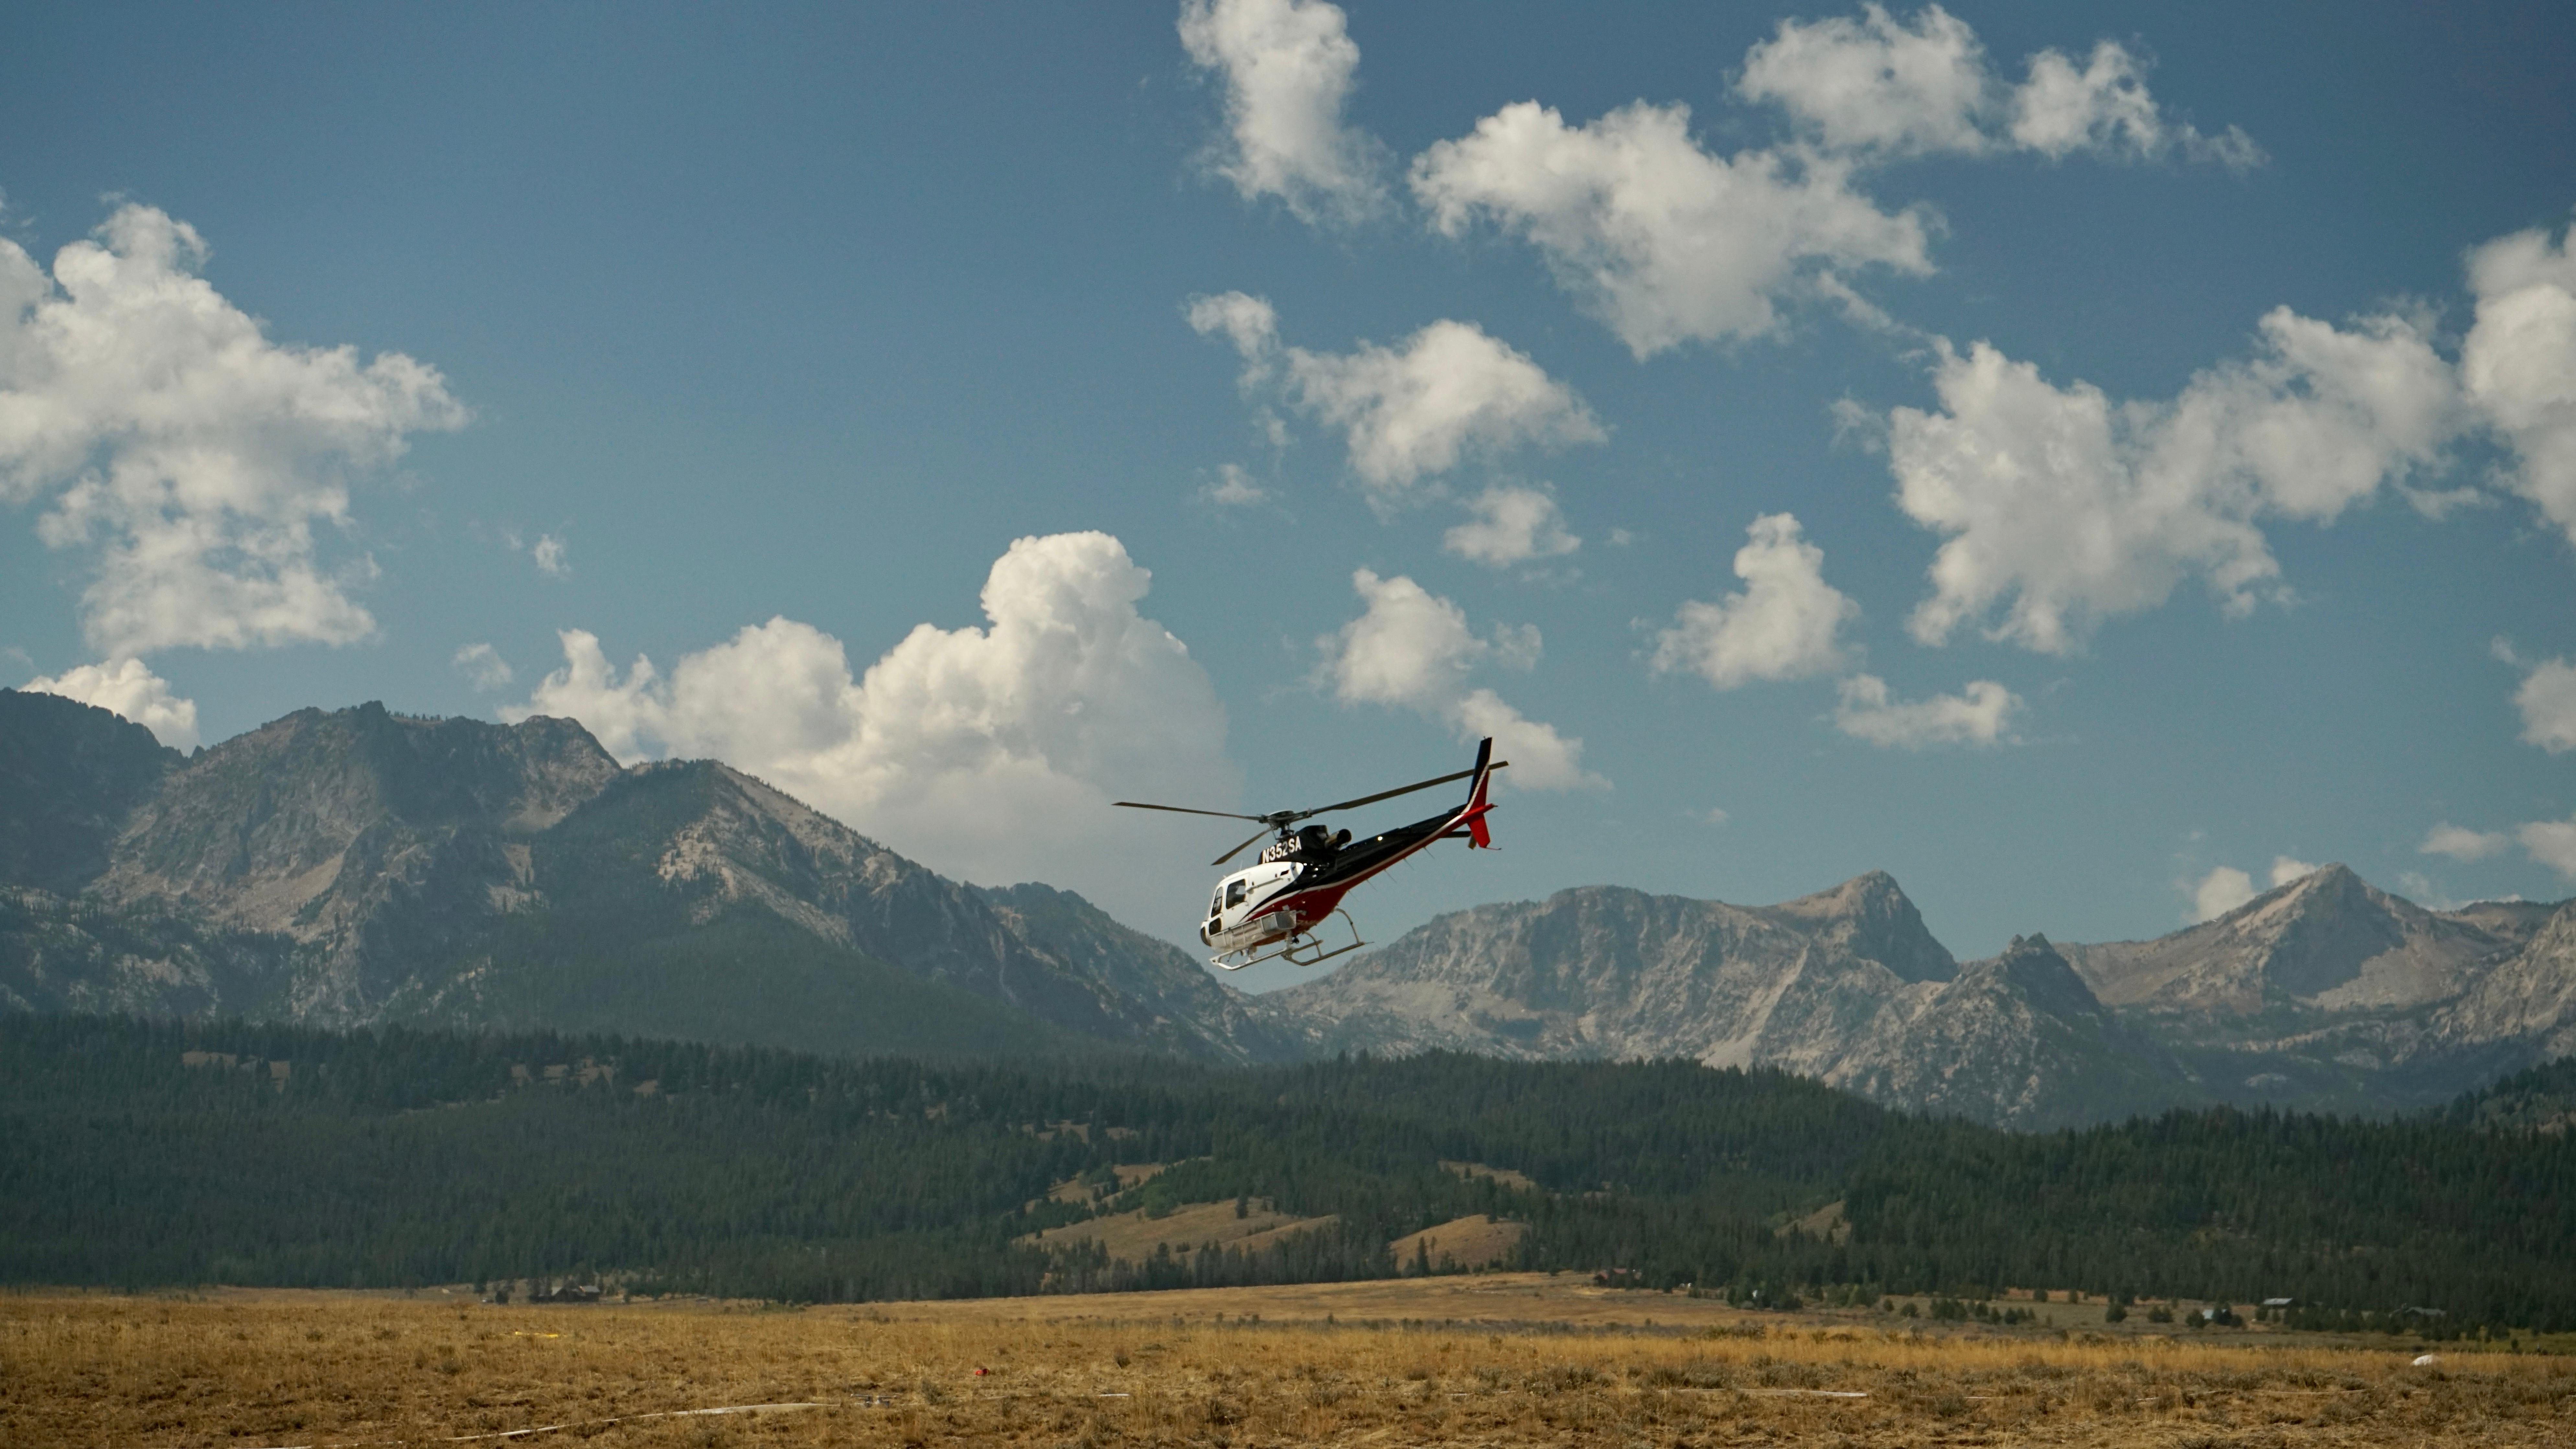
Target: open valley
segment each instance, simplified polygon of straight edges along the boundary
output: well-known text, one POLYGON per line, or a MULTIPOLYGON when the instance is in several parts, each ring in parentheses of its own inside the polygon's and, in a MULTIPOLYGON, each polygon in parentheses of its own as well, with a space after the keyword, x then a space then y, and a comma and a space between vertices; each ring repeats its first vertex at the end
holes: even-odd
POLYGON ((2316 1445, 2546 1445, 2576 1439, 2576 1359, 2560 1344, 2445 1344, 2423 1365, 2415 1343, 2380 1336, 2340 1341, 2258 1330, 2147 1331, 2101 1324, 2099 1305, 2048 1303, 2027 1328, 1935 1327, 1868 1309, 1755 1314, 1683 1295, 1603 1289, 1573 1274, 1490 1274, 1344 1284, 784 1309, 705 1301, 549 1306, 481 1304, 466 1293, 245 1292, 147 1296, 17 1294, 0 1299, 0 1443, 55 1446, 242 1446, 593 1442, 603 1446, 1343 1444, 2316 1445))

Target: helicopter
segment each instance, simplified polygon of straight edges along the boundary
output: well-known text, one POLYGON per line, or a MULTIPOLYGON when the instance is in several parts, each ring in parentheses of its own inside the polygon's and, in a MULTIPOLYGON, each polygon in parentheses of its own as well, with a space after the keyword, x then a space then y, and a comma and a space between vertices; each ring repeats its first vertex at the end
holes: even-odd
POLYGON ((1266 834, 1276 835, 1252 866, 1220 879, 1198 933, 1203 943, 1217 951, 1210 964, 1231 972, 1277 958, 1308 967, 1365 945, 1340 901, 1353 889, 1442 839, 1465 838, 1471 849, 1490 848, 1488 789, 1492 772, 1509 764, 1491 758, 1494 740, 1481 740, 1473 768, 1326 806, 1253 815, 1130 801, 1112 802, 1115 806, 1256 821, 1264 828, 1210 862, 1222 867, 1266 834), (1471 777, 1473 782, 1466 802, 1452 810, 1354 842, 1350 831, 1299 822, 1471 777), (1350 943, 1327 948, 1316 930, 1337 914, 1350 931, 1350 943))

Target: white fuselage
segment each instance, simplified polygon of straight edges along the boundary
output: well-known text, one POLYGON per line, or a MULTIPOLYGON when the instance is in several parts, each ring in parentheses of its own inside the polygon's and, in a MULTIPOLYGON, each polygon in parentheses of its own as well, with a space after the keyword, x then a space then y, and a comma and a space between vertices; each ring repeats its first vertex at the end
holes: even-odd
POLYGON ((1200 934, 1208 945, 1221 951, 1239 949, 1286 935, 1298 927, 1293 914, 1280 908, 1279 903, 1292 894, 1302 867, 1295 862, 1279 861, 1260 863, 1220 880, 1200 934))

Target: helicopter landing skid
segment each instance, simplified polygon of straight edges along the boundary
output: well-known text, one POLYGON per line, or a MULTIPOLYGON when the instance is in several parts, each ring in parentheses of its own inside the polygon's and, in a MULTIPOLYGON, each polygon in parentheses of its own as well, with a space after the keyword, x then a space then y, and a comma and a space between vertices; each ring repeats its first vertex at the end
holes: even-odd
POLYGON ((1318 936, 1310 932, 1293 935, 1270 949, 1248 952, 1229 952, 1210 958, 1211 964, 1222 970, 1237 971, 1273 960, 1283 959, 1294 965, 1308 967, 1360 948, 1366 944, 1360 938, 1354 921, 1343 910, 1336 910, 1331 914, 1341 917, 1353 937, 1348 944, 1326 949, 1318 936))

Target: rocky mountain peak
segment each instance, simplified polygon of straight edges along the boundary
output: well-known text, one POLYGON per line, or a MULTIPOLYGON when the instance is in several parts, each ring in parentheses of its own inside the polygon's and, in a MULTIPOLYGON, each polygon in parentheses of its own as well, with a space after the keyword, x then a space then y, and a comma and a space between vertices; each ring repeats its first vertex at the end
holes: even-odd
POLYGON ((134 813, 100 886, 112 899, 185 902, 231 925, 266 931, 319 928, 306 909, 336 887, 356 850, 369 879, 349 879, 346 890, 371 891, 388 868, 408 877, 431 867, 439 845, 461 832, 485 840, 525 836, 556 823, 619 776, 617 763, 574 721, 538 717, 511 727, 463 718, 429 719, 399 715, 371 703, 338 711, 302 710, 198 753, 134 813))
POLYGON ((565 1026, 853 1050, 1052 1050, 1091 1042, 1225 1061, 1289 1059, 1318 1052, 1444 1048, 1544 1059, 1668 1057, 1796 1071, 1901 1106, 2039 1127, 2194 1101, 2256 1101, 2372 1111, 2442 1097, 2501 1067, 2576 1051, 2576 905, 2503 902, 2429 912, 2329 865, 2231 912, 2153 941, 2072 946, 2032 933, 1989 960, 1959 964, 1886 871, 1775 905, 1742 906, 1600 885, 1453 912, 1300 987, 1254 1000, 1223 988, 1188 953, 1123 926, 1077 896, 1037 884, 983 890, 944 878, 754 778, 710 759, 621 768, 576 721, 421 719, 373 705, 298 712, 183 760, 111 713, 0 689, 0 933, 0 1009, 222 1012, 333 1024, 397 1021, 565 1026))
POLYGON ((2269 982, 2292 997, 2315 997, 2353 980, 2362 964, 2404 945, 2410 935, 2423 933, 2430 914, 2370 886, 2347 867, 2333 863, 2278 889, 2272 898, 2241 924, 2248 936, 2268 932, 2272 939, 2263 972, 2269 982))
POLYGON ((2004 953, 1989 962, 1978 964, 2042 1011, 2063 1018, 2101 1016, 2102 1004, 2069 962, 2042 933, 2014 937, 2004 953))
POLYGON ((1812 931, 1821 942, 1879 963, 1907 982, 1952 980, 1958 970, 1954 956, 1928 931, 1917 909, 1890 874, 1875 869, 1829 890, 1767 908, 1764 914, 1812 931))
POLYGON ((2521 948, 2478 981, 2461 999, 2446 1006, 2436 1019, 2438 1031, 2455 1039, 2485 1042, 2503 1041, 2527 1044, 2528 1054, 2537 1060, 2576 1053, 2576 900, 2560 903, 2525 940, 2521 948))
POLYGON ((1826 1079, 1884 1100, 2019 1127, 2050 1127, 2168 1102, 2185 1091, 2172 1059, 2120 1027, 2046 936, 2016 937, 1998 957, 1967 964, 1950 983, 1920 987, 1897 1003, 1826 1072, 1826 1079))
POLYGON ((2071 954, 2085 980, 2106 1003, 2187 1014, 2246 1017, 2277 1009, 2330 1013, 2412 1007, 2459 994, 2470 976, 2516 944, 2468 917, 2430 912, 2372 886, 2338 863, 2290 881, 2217 918, 2158 940, 2076 948, 2071 954))

